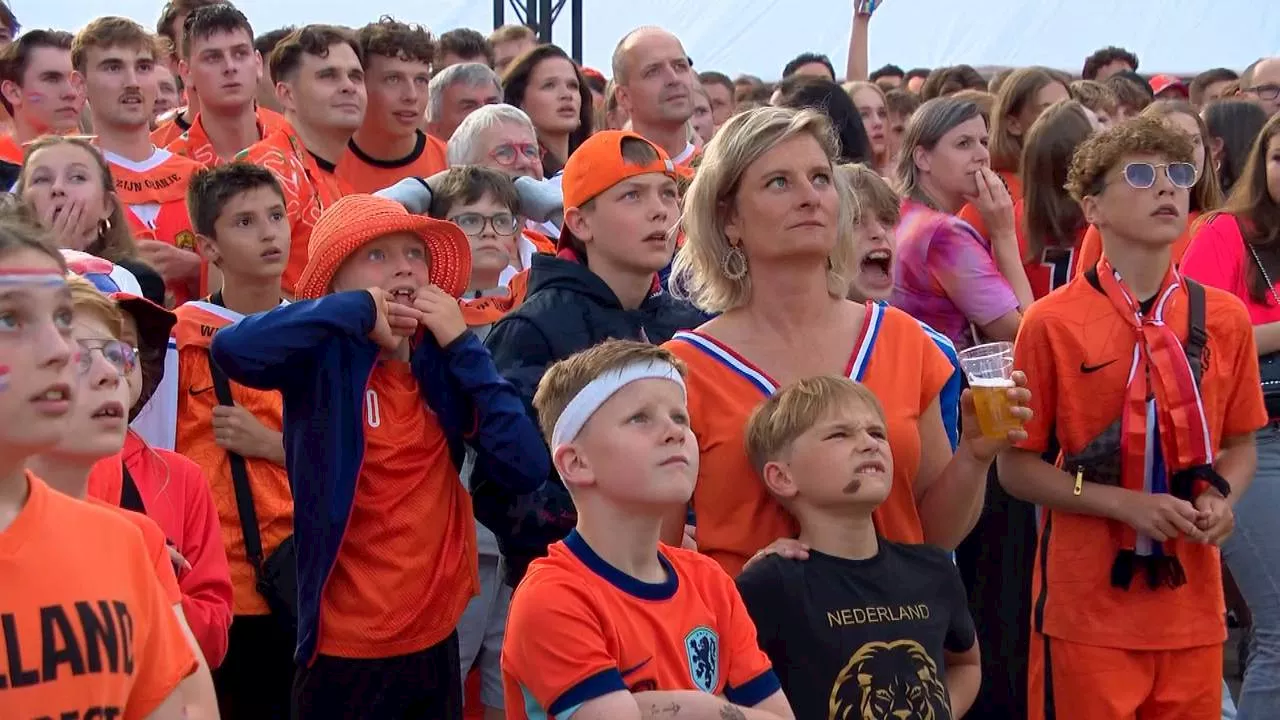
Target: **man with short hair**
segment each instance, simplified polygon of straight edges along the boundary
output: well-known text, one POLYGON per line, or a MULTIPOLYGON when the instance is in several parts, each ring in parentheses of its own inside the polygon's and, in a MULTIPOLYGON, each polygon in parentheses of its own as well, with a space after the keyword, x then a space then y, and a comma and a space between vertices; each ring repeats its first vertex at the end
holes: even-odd
POLYGON ((698 74, 698 79, 711 102, 712 118, 717 131, 734 113, 735 107, 735 86, 732 80, 726 74, 715 71, 706 71, 698 74))
POLYGON ((124 216, 137 240, 139 256, 160 274, 175 305, 200 297, 201 259, 197 252, 185 199, 187 184, 199 167, 198 163, 156 147, 149 138, 155 89, 154 69, 161 56, 157 39, 137 23, 124 17, 97 17, 76 34, 70 54, 75 74, 84 88, 97 137, 96 142, 110 168, 117 196, 125 208, 124 216))
POLYGON ((200 8, 189 14, 183 26, 183 57, 179 67, 187 87, 196 91, 202 99, 200 111, 191 117, 190 127, 166 146, 169 151, 190 158, 205 167, 213 167, 228 161, 284 123, 283 117, 254 106, 258 77, 263 73, 262 58, 255 49, 253 30, 248 20, 239 10, 227 3, 200 8))
POLYGON ((835 81, 836 77, 834 68, 829 58, 825 55, 809 52, 805 52, 797 56, 787 63, 781 75, 784 79, 793 75, 812 76, 835 81))
POLYGON ((492 50, 494 59, 493 69, 500 74, 504 72, 516 58, 538 45, 538 37, 532 28, 524 25, 505 25, 498 28, 491 33, 487 41, 492 50))
POLYGON ((1239 82, 1239 75, 1233 70, 1226 68, 1214 68, 1203 72, 1194 77, 1189 86, 1190 103, 1199 108, 1224 97, 1233 92, 1228 89, 1239 82))
POLYGON ((925 82, 932 71, 925 68, 913 68, 905 74, 906 91, 919 95, 925 82))
POLYGON ((338 162, 335 174, 350 185, 355 192, 370 193, 392 185, 406 177, 428 177, 447 168, 445 143, 422 131, 421 126, 428 101, 431 66, 435 50, 432 35, 420 26, 399 22, 389 16, 361 28, 357 35, 364 61, 368 104, 363 121, 348 142, 346 150, 338 162))
POLYGON ((282 279, 284 291, 290 296, 307 261, 310 233, 323 210, 349 191, 349 186, 333 174, 337 162, 346 151, 347 143, 363 121, 367 101, 361 51, 358 41, 347 29, 335 26, 316 24, 301 27, 281 41, 270 57, 270 72, 277 82, 277 93, 289 125, 270 134, 241 153, 237 158, 263 166, 275 173, 285 193, 292 237, 289 262, 282 279))
POLYGON ((481 33, 468 28, 458 28, 449 31, 440 36, 437 41, 434 69, 438 72, 454 64, 473 62, 479 62, 493 68, 495 59, 493 49, 481 33))
POLYGON ((1280 56, 1259 59, 1247 68, 1240 78, 1240 89, 1242 94, 1258 103, 1270 115, 1280 114, 1280 56))
POLYGON ((483 106, 503 103, 503 93, 501 83, 497 74, 485 64, 472 62, 451 65, 433 76, 428 90, 427 130, 433 136, 447 143, 459 126, 468 115, 483 106))
MULTIPOLYGON (((173 74, 177 77, 181 76, 180 64, 184 56, 183 39, 183 30, 187 17, 198 8, 221 4, 231 4, 226 0, 169 0, 164 6, 156 27, 156 34, 168 42, 170 53, 167 61, 173 74)), ((193 88, 187 87, 187 106, 176 111, 170 116, 159 123, 152 141, 159 147, 166 146, 181 134, 187 130, 200 110, 200 100, 197 92, 193 88)))
MULTIPOLYGON (((254 48, 262 58, 269 58, 271 54, 280 41, 296 30, 296 26, 289 25, 264 33, 256 38, 253 43, 254 48)), ((275 93, 275 84, 266 68, 260 74, 257 95, 257 103, 259 108, 265 108, 280 114, 282 110, 275 93)))
POLYGON ((73 79, 71 56, 72 34, 60 31, 36 29, 28 31, 0 51, 0 102, 13 121, 12 135, 0 136, 0 162, 21 167, 23 160, 22 145, 46 134, 65 134, 77 130, 84 101, 82 90, 73 79))
POLYGON ((632 31, 620 40, 613 53, 612 68, 619 104, 629 115, 633 131, 662 148, 676 165, 687 166, 695 157, 696 147, 689 139, 687 124, 693 114, 692 84, 694 77, 690 60, 678 38, 665 30, 654 27, 643 27, 632 31))
POLYGON ((905 81, 905 73, 902 68, 892 64, 887 64, 869 74, 869 80, 881 87, 885 91, 900 88, 905 81))

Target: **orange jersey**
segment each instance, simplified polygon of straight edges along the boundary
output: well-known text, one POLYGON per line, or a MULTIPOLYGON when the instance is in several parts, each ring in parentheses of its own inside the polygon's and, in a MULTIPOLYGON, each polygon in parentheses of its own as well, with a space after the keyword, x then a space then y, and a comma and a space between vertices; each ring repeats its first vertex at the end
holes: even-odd
MULTIPOLYGON (((131 161, 111 152, 102 152, 111 169, 117 196, 126 207, 124 214, 135 238, 165 242, 185 251, 197 252, 195 236, 186 205, 186 192, 190 179, 201 167, 193 161, 173 154, 166 150, 157 149, 149 159, 140 163, 131 161)), ((170 282, 165 284, 175 303, 183 303, 193 298, 191 284, 170 282)))
MULTIPOLYGON (((188 158, 207 168, 215 167, 221 165, 225 162, 218 154, 214 148, 205 129, 203 115, 197 115, 192 125, 184 132, 165 146, 168 151, 176 155, 188 158)), ((263 123, 260 116, 257 124, 259 141, 271 131, 263 123)), ((246 148, 238 148, 236 154, 242 151, 246 148)))
POLYGON ((446 639, 454 630, 469 601, 479 590, 475 524, 470 495, 461 483, 442 430, 428 409, 407 363, 383 360, 373 371, 365 393, 365 451, 347 529, 321 599, 318 653, 349 658, 382 658, 419 652, 446 639))
POLYGON ((656 552, 668 579, 661 583, 646 583, 620 572, 598 556, 575 530, 563 541, 550 545, 548 557, 534 560, 511 601, 501 661, 507 717, 519 720, 565 717, 583 703, 617 691, 643 692, 691 690, 722 696, 736 704, 752 707, 777 692, 780 686, 769 661, 757 643, 756 630, 730 577, 713 561, 690 551, 660 545, 656 552))
POLYGON ((335 174, 358 193, 373 193, 393 185, 406 177, 426 178, 448 168, 445 142, 418 130, 416 146, 410 154, 397 160, 378 160, 368 155, 358 147, 353 139, 349 141, 347 150, 336 166, 335 174))
POLYGON ((0 707, 5 718, 117 718, 139 720, 150 715, 197 667, 197 661, 159 583, 137 526, 116 512, 60 495, 28 472, 30 491, 26 504, 8 527, 0 531, 0 634, 7 651, 0 663, 0 707))
MULTIPOLYGON (((1091 225, 1087 230, 1080 245, 1079 260, 1076 264, 1076 272, 1086 271, 1097 265, 1102 255, 1102 248, 1101 235, 1097 228, 1091 225)), ((1179 266, 1192 238, 1192 230, 1201 214, 1197 211, 1191 211, 1188 215, 1187 227, 1174 243, 1171 252, 1171 256, 1175 269, 1179 266)))
MULTIPOLYGON (((174 111, 170 117, 162 122, 151 134, 152 143, 159 147, 167 147, 192 129, 195 125, 192 121, 187 119, 188 108, 183 108, 178 111, 174 111)), ((284 129, 288 127, 288 122, 281 114, 266 108, 256 107, 255 112, 260 126, 264 131, 263 137, 275 131, 284 129)))
MULTIPOLYGON (((744 435, 746 422, 753 409, 777 390, 777 383, 728 347, 708 335, 696 332, 678 333, 665 345, 688 365, 687 391, 691 423, 702 458, 692 502, 697 518, 699 550, 716 559, 732 575, 736 576, 748 558, 780 537, 795 537, 799 529, 794 519, 770 496, 746 456, 744 435)), ((885 410, 894 463, 893 487, 887 500, 873 512, 879 534, 894 542, 918 544, 925 541, 912 490, 920 463, 919 418, 938 397, 955 368, 915 319, 894 308, 868 302, 865 321, 846 370, 849 377, 864 383, 880 400, 885 410)))
MULTIPOLYGON (((243 534, 227 452, 215 442, 212 427, 213 409, 218 403, 211 379, 208 349, 215 331, 241 318, 239 314, 208 302, 191 302, 176 308, 177 323, 174 330, 178 351, 178 418, 175 449, 201 466, 208 480, 217 513, 233 586, 233 614, 238 615, 264 615, 269 613, 269 606, 256 588, 256 575, 246 556, 243 534)), ((245 457, 245 466, 252 490, 264 557, 269 557, 293 531, 293 500, 285 468, 265 459, 245 457)), ((229 381, 233 400, 267 428, 278 432, 282 430, 282 399, 279 392, 255 390, 229 381)))
POLYGON ((24 148, 11 134, 0 135, 0 161, 20 166, 24 164, 25 154, 24 148))
MULTIPOLYGON (((1220 643, 1226 639, 1219 553, 1215 547, 1179 540, 1170 542, 1186 573, 1187 583, 1175 589, 1151 589, 1145 581, 1135 580, 1127 591, 1111 585, 1111 568, 1121 545, 1122 526, 1115 520, 1051 510, 1040 528, 1041 548, 1033 579, 1034 592, 1040 597, 1036 618, 1037 632, 1076 643, 1131 650, 1169 650, 1220 643)), ((1015 366, 1026 373, 1035 416, 1025 427, 1029 437, 1018 447, 1043 454, 1055 435, 1065 455, 1074 457, 1087 449, 1110 455, 1106 431, 1121 419, 1136 334, 1103 293, 1082 272, 1065 287, 1032 305, 1022 320, 1015 348, 1015 366)), ((1206 288, 1207 342, 1200 390, 1214 457, 1224 438, 1253 433, 1268 421, 1261 394, 1256 351, 1248 316, 1239 300, 1221 290, 1206 288)), ((1165 306, 1164 319, 1184 343, 1188 333, 1188 303, 1184 290, 1178 290, 1165 306)))
POLYGON ((271 133, 261 141, 242 152, 237 159, 265 167, 275 175, 284 192, 291 231, 291 245, 288 265, 282 277, 282 286, 286 294, 292 295, 295 284, 308 259, 308 245, 311 231, 323 210, 343 195, 350 192, 346 184, 320 168, 315 159, 305 148, 291 127, 271 133))

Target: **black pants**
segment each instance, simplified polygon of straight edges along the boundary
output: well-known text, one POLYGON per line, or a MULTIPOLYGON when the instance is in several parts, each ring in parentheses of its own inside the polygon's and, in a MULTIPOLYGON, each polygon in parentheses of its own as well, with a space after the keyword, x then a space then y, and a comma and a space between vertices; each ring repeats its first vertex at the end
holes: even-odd
POLYGON ((221 666, 212 672, 221 716, 230 720, 279 720, 289 717, 292 685, 296 667, 293 659, 296 641, 295 634, 286 629, 272 616, 236 616, 230 628, 228 652, 221 666))
POLYGON ((310 667, 298 667, 293 686, 293 720, 461 720, 463 716, 463 697, 458 639, 456 632, 438 644, 413 654, 381 659, 351 659, 319 655, 310 667))

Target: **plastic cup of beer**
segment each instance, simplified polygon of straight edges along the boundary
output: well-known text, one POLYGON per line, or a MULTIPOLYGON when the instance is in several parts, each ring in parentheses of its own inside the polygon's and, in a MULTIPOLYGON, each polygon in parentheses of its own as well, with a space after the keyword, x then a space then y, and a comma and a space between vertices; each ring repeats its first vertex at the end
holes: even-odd
POLYGON ((1013 415, 1007 391, 1015 387, 1012 377, 1013 369, 1013 345, 1008 342, 993 342, 972 347, 959 352, 959 360, 968 380, 980 429, 984 437, 1000 440, 1006 439, 1009 432, 1020 428, 1023 422, 1013 415))

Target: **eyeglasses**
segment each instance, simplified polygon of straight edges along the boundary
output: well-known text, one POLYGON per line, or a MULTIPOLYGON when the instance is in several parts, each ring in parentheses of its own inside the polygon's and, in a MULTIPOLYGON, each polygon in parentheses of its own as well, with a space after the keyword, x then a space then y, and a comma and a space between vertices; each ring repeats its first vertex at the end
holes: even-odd
POLYGON ((1163 168, 1170 182, 1178 188, 1188 189, 1194 186, 1197 179, 1196 167, 1192 163, 1180 162, 1161 164, 1153 164, 1144 162, 1126 163, 1123 172, 1125 181, 1132 187, 1138 189, 1149 189, 1155 184, 1157 176, 1157 169, 1163 168))
POLYGON ((116 369, 123 375, 128 375, 137 367, 138 359, 138 350, 122 342, 115 340, 80 340, 76 341, 82 351, 77 355, 77 365, 78 371, 81 375, 88 373, 92 365, 94 352, 98 352, 116 369))
POLYGON ((469 236, 473 236, 482 234, 487 224, 491 226, 496 234, 502 236, 511 236, 517 231, 519 223, 517 218, 510 213, 500 213, 488 216, 477 213, 463 213, 448 219, 460 228, 469 236))
POLYGON ((1280 85, 1269 84, 1248 88, 1245 92, 1256 95, 1258 98, 1269 101, 1276 100, 1280 95, 1280 85))
POLYGON ((535 143, 506 143, 500 145, 491 152, 490 157, 504 167, 514 165, 522 155, 526 160, 537 162, 541 161, 541 148, 535 143))

